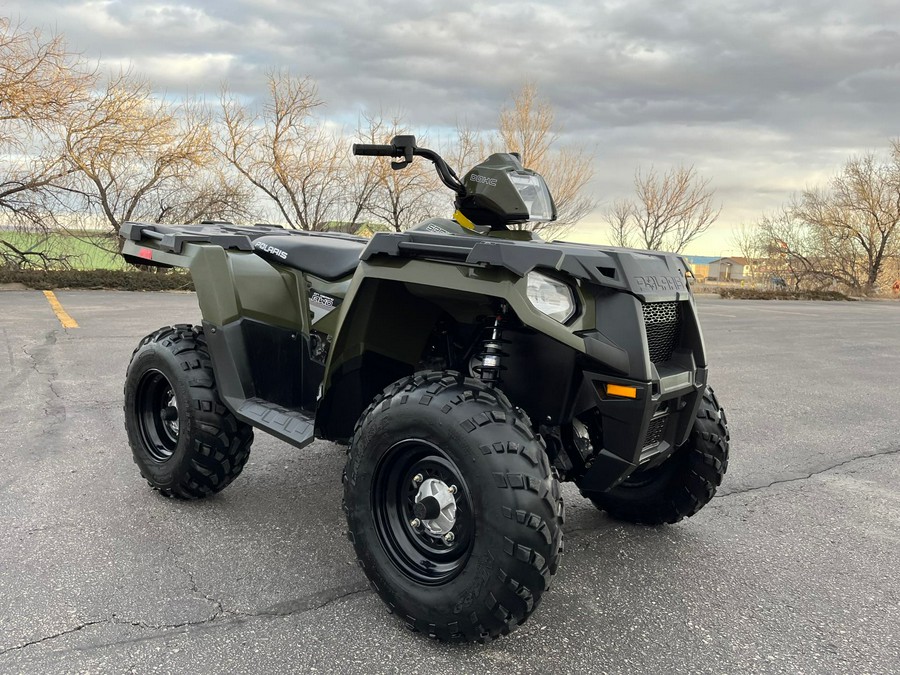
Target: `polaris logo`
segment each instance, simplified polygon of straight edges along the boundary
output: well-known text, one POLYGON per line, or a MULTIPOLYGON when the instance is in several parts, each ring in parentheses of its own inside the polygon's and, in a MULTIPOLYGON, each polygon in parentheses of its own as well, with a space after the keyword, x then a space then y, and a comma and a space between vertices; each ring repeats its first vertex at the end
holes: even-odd
POLYGON ((639 292, 653 292, 676 291, 681 291, 685 290, 684 282, 680 277, 672 276, 653 275, 651 276, 637 276, 633 277, 633 281, 639 292))
POLYGON ((257 240, 254 243, 254 248, 267 253, 274 255, 283 260, 287 258, 287 252, 281 249, 275 247, 263 242, 257 240))
POLYGON ((471 183, 472 182, 480 183, 489 186, 496 186, 498 182, 497 178, 493 178, 482 176, 478 174, 471 174, 469 179, 471 183))

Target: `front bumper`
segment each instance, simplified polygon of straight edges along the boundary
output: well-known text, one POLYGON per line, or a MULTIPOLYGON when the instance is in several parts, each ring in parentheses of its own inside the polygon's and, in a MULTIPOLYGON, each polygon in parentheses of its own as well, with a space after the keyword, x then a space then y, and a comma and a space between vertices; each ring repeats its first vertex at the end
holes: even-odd
POLYGON ((620 483, 638 467, 660 463, 686 440, 691 431, 707 380, 707 361, 693 298, 679 299, 676 294, 647 301, 624 293, 598 293, 595 297, 596 329, 582 332, 587 360, 583 365, 574 416, 589 423, 592 451, 577 482, 584 491, 604 491, 620 483), (635 390, 634 399, 609 394, 607 385, 618 385, 635 390))
POLYGON ((661 462, 686 440, 692 428, 706 384, 707 368, 697 368, 690 370, 660 367, 660 378, 650 383, 611 377, 605 374, 584 372, 582 397, 593 399, 592 414, 598 417, 598 424, 591 425, 594 436, 591 440, 595 450, 587 465, 587 470, 578 481, 579 487, 586 491, 604 491, 617 485, 640 466, 650 466, 661 462), (605 393, 608 385, 616 385, 634 389, 637 395, 632 399, 605 393))

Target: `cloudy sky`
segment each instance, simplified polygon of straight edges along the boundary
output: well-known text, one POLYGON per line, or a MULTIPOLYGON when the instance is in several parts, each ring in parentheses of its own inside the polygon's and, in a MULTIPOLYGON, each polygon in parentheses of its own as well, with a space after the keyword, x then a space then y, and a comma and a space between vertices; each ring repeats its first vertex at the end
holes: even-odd
MULTIPOLYGON (((604 1, 598 0, 491 0, 472 4, 416 0, 369 2, 361 0, 229 0, 164 3, 152 1, 0 0, 2 14, 64 33, 75 48, 110 65, 130 64, 170 95, 215 93, 224 79, 236 91, 253 97, 262 90, 265 70, 281 66, 316 79, 332 120, 352 125, 363 110, 400 108, 414 129, 436 135, 463 119, 476 128, 493 129, 498 111, 529 77, 556 107, 562 143, 577 144, 596 151, 596 175, 591 188, 603 206, 629 193, 636 166, 693 164, 710 179, 724 208, 718 225, 689 251, 715 255, 731 252, 730 229, 782 204, 793 191, 824 182, 849 154, 887 149, 889 139, 900 135, 900 15, 896 0, 806 0, 604 1)), ((604 240, 599 209, 578 231, 578 239, 604 240)))

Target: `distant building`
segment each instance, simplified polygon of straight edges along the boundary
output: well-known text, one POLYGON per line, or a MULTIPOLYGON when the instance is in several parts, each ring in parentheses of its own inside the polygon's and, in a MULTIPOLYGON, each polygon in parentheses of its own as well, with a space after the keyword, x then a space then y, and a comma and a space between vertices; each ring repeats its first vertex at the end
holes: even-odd
POLYGON ((693 274, 696 279, 701 281, 706 280, 709 276, 709 263, 719 259, 714 256, 695 256, 684 256, 684 258, 688 263, 693 274))
POLYGON ((726 257, 714 259, 708 263, 708 279, 712 281, 742 281, 750 276, 751 269, 750 262, 747 258, 741 257, 726 257))

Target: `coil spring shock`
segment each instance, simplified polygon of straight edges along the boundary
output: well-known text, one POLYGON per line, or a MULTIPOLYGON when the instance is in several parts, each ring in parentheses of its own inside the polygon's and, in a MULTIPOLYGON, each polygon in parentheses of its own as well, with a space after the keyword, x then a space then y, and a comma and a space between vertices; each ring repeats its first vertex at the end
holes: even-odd
POLYGON ((475 356, 481 363, 472 369, 482 381, 487 383, 491 386, 499 385, 501 371, 507 369, 501 363, 501 358, 510 355, 502 350, 502 345, 510 342, 502 338, 503 327, 508 309, 506 303, 501 304, 492 326, 487 328, 488 336, 484 339, 481 351, 475 356))

